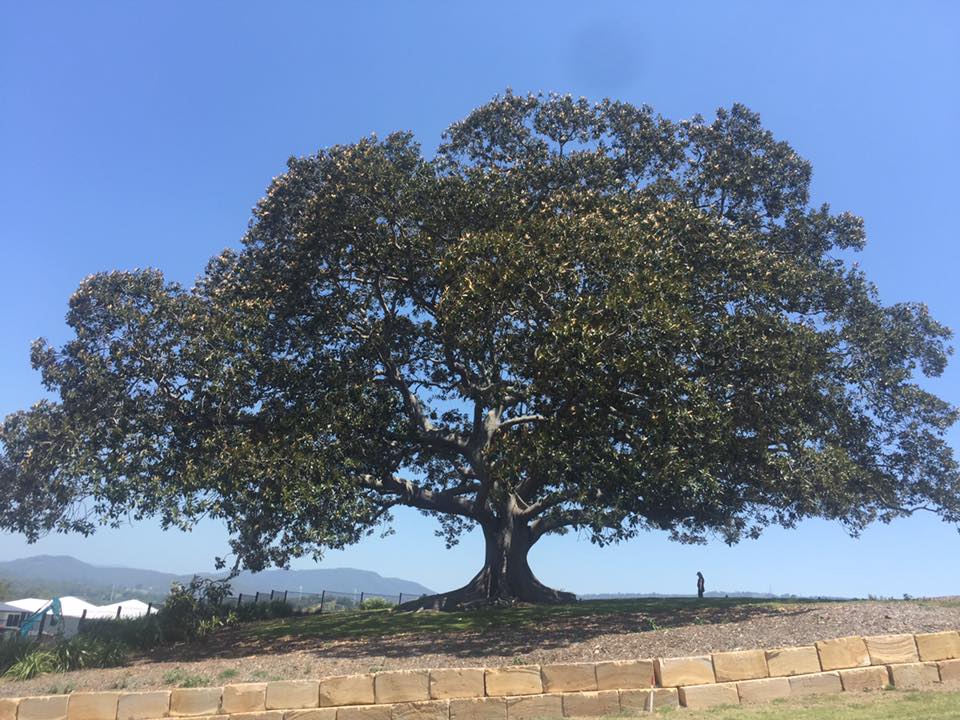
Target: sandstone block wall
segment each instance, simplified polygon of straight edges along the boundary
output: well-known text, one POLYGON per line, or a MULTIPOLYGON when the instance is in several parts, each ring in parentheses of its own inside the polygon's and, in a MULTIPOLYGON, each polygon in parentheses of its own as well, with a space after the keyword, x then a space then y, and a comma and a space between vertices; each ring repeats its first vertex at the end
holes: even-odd
POLYGON ((443 669, 430 671, 430 694, 432 699, 447 699, 480 697, 484 695, 484 670, 479 668, 471 668, 467 669, 443 669))
POLYGON ((867 666, 871 664, 870 657, 864 639, 860 637, 847 637, 823 641, 815 643, 820 658, 821 668, 825 670, 843 669, 867 666))
POLYGON ((750 680, 738 682, 737 687, 740 702, 744 704, 762 703, 789 697, 791 693, 789 678, 781 677, 750 680))
POLYGON ((571 691, 597 691, 597 669, 594 663, 578 663, 576 664, 559 664, 545 665, 541 667, 542 689, 547 693, 571 691))
POLYGON ((834 693, 843 691, 842 683, 838 672, 834 671, 804 675, 798 675, 789 678, 791 695, 799 696, 834 693))
POLYGON ((729 652, 713 654, 712 660, 717 682, 723 682, 765 678, 769 676, 766 657, 764 650, 747 650, 745 651, 729 652))
POLYGON ((257 712, 266 710, 266 683, 245 683, 247 684, 228 685, 223 688, 222 701, 222 713, 229 714, 257 712))
POLYGON ((960 632, 941 632, 939 633, 931 633, 917 634, 915 637, 921 661, 934 661, 956 659, 960 659, 960 632))
POLYGON ((677 687, 689 685, 710 684, 716 681, 713 663, 709 655, 700 656, 673 658, 656 658, 654 665, 657 684, 663 687, 677 687))
POLYGON ((725 705, 764 703, 793 696, 842 692, 863 692, 886 688, 921 689, 943 684, 960 688, 960 633, 949 632, 838 638, 818 642, 813 646, 735 651, 702 656, 502 667, 391 671, 315 679, 233 684, 220 688, 192 688, 139 692, 79 692, 68 695, 0 699, 0 720, 291 720, 534 720, 638 714, 667 707, 709 708, 725 705))
POLYGON ((814 646, 783 648, 764 651, 770 676, 777 677, 819 673, 821 669, 818 653, 814 646))
POLYGON ((872 665, 917 662, 919 659, 915 640, 913 635, 885 635, 864 638, 870 659, 872 665))

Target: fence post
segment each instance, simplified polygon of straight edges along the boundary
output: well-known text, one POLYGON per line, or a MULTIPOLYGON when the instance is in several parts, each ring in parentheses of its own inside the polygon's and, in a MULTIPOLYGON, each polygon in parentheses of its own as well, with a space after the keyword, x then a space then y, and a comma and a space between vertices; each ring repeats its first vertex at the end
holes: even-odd
POLYGON ((399 594, 397 606, 398 604, 398 606, 402 605, 402 592, 399 594))
POLYGON ((286 590, 285 589, 283 597, 283 601, 285 604, 287 603, 288 591, 286 590))
POLYGON ((259 601, 259 592, 258 590, 255 594, 255 598, 254 602, 256 605, 259 601))
POLYGON ((237 608, 239 609, 241 605, 243 595, 242 592, 238 594, 237 604, 237 608))
POLYGON ((274 595, 275 591, 272 589, 271 588, 270 595, 270 601, 272 602, 274 599, 274 595))
POLYGON ((322 614, 323 610, 325 595, 325 590, 322 590, 320 604, 319 613, 322 614))
POLYGON ((360 595, 359 602, 359 606, 363 607, 362 606, 364 599, 364 592, 361 592, 360 595))
POLYGON ((46 620, 46 616, 49 611, 48 609, 43 612, 40 623, 38 631, 38 638, 42 637, 43 632, 46 620))
POLYGON ((146 615, 149 616, 153 608, 152 603, 148 603, 147 612, 146 610, 146 615))
POLYGON ((85 607, 82 612, 81 616, 78 622, 78 633, 80 632, 84 624, 87 614, 87 610, 85 607))
POLYGON ((117 610, 116 617, 115 619, 119 620, 121 616, 121 614, 122 606, 118 606, 117 610))

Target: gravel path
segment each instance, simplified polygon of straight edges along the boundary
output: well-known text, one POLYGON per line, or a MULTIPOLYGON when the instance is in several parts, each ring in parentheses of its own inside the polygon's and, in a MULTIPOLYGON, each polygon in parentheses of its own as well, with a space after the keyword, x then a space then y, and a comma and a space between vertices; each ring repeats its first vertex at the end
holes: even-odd
POLYGON ((288 637, 250 646, 231 643, 229 635, 210 649, 177 648, 178 661, 171 661, 171 650, 138 659, 127 667, 48 675, 24 682, 0 680, 0 696, 19 696, 87 690, 163 688, 186 684, 220 685, 224 683, 327 676, 392 669, 510 665, 676 656, 749 648, 802 645, 834 637, 935 631, 960 628, 960 601, 866 602, 774 604, 724 612, 724 616, 699 616, 690 624, 652 630, 649 618, 638 613, 561 619, 533 628, 502 627, 480 633, 406 634, 382 638, 329 641, 288 637))

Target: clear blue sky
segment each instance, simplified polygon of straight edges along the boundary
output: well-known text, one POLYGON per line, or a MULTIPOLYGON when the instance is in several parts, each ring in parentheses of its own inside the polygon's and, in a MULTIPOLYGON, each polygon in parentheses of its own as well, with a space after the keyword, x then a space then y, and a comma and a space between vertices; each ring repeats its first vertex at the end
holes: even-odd
MULTIPOLYGON (((212 254, 239 242, 254 203, 289 157, 376 133, 409 128, 432 150, 443 128, 504 89, 554 91, 647 104, 674 120, 741 101, 760 113, 766 125, 814 163, 813 198, 865 216, 869 244, 859 259, 887 302, 924 300, 938 319, 959 330, 958 275, 960 248, 956 217, 960 145, 960 2, 474 2, 20 2, 0 3, 0 415, 29 405, 43 395, 38 379, 28 366, 29 343, 38 335, 62 343, 66 300, 84 276, 100 270, 153 266, 188 284, 212 254)), ((931 516, 870 528, 860 540, 849 540, 837 526, 815 521, 735 546, 682 547, 652 533, 615 548, 598 549, 574 537, 546 539, 532 552, 534 570, 547 583, 580 592, 627 591, 690 592, 701 569, 710 588, 842 595, 960 594, 955 559, 960 551, 960 534, 931 516)), ((147 523, 88 538, 54 537, 29 547, 20 536, 0 535, 0 560, 38 553, 68 553, 89 561, 180 571, 204 570, 224 547, 223 531, 210 524, 189 535, 163 534, 147 523)), ((360 567, 446 589, 469 578, 481 562, 481 544, 475 536, 448 553, 429 522, 414 513, 398 515, 397 535, 327 556, 324 565, 360 567)), ((928 386, 954 404, 960 404, 960 361, 928 386)), ((960 448, 960 430, 952 431, 951 443, 960 448)))

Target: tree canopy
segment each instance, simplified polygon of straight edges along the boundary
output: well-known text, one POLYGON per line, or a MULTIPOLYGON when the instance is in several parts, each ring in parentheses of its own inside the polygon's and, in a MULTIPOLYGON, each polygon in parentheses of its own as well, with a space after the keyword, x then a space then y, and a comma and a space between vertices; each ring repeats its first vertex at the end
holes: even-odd
POLYGON ((204 516, 226 521, 236 564, 255 569, 350 544, 390 520, 391 508, 408 505, 436 517, 449 544, 468 528, 480 527, 486 539, 486 563, 470 584, 437 600, 442 607, 476 599, 558 600, 567 597, 535 580, 526 553, 541 537, 577 529, 601 545, 657 528, 686 543, 717 535, 730 542, 813 516, 840 520, 851 532, 923 509, 960 523, 960 474, 944 434, 958 411, 919 385, 918 375, 939 376, 948 360, 950 332, 917 303, 882 304, 874 286, 848 258, 866 242, 860 218, 809 203, 810 166, 741 105, 679 123, 628 103, 506 93, 451 126, 435 155, 427 157, 409 132, 368 138, 291 160, 257 206, 241 247, 213 258, 192 288, 168 281, 155 269, 89 276, 71 299, 67 319, 74 337, 58 349, 37 340, 31 358, 54 397, 5 418, 0 465, 7 503, 0 507, 0 526, 35 538, 48 531, 92 532, 98 524, 157 515, 166 526, 188 527, 204 516))

